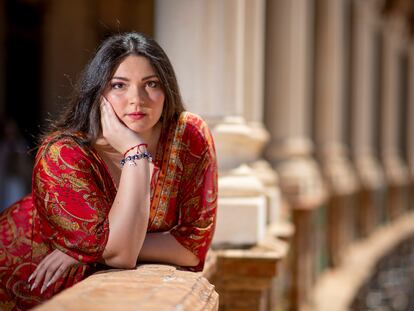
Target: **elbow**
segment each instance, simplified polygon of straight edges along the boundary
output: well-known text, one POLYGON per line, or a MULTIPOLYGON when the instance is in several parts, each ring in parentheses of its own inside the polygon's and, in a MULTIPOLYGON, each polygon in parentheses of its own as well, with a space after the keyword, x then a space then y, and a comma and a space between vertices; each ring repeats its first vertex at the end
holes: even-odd
POLYGON ((123 269, 134 269, 136 266, 137 260, 137 256, 134 256, 130 254, 118 254, 105 258, 104 260, 106 265, 110 266, 114 268, 123 269))
POLYGON ((193 267, 198 266, 200 262, 200 259, 196 256, 193 254, 190 255, 192 256, 188 256, 190 257, 186 259, 186 261, 185 265, 182 266, 193 267))
POLYGON ((136 265, 135 263, 123 263, 114 268, 123 269, 133 269, 137 266, 136 265))
POLYGON ((136 266, 136 260, 132 261, 133 260, 123 259, 119 259, 112 265, 114 268, 125 269, 134 269, 136 266))

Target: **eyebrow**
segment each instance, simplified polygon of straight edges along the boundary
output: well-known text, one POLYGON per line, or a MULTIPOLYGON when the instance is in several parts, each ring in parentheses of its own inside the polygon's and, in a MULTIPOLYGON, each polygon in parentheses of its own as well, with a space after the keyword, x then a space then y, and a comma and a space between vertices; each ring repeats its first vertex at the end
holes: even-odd
MULTIPOLYGON (((112 79, 122 80, 125 81, 129 81, 129 79, 124 77, 117 76, 113 76, 112 79)), ((147 76, 143 78, 142 77, 142 81, 143 81, 156 77, 154 78, 158 78, 158 76, 154 74, 152 75, 147 76)))

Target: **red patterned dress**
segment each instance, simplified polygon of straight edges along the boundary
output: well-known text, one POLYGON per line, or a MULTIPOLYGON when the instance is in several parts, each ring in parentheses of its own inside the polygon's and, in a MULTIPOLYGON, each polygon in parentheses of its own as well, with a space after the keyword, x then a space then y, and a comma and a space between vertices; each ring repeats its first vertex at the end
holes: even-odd
MULTIPOLYGON (((0 214, 0 310, 24 310, 36 305, 85 278, 91 273, 93 266, 101 257, 107 241, 109 232, 108 213, 116 194, 116 188, 103 160, 94 149, 88 145, 82 144, 81 135, 64 135, 55 132, 41 145, 37 154, 34 167, 32 194, 27 196, 0 214), (62 278, 52 285, 41 295, 40 286, 31 292, 27 280, 40 261, 55 249, 59 249, 83 263, 71 268, 62 278)), ((213 236, 217 202, 217 169, 214 145, 209 129, 199 117, 188 112, 183 112, 180 117, 162 130, 154 163, 155 167, 151 181, 151 202, 148 232, 169 231, 184 246, 194 253, 200 260, 200 264, 194 270, 202 270, 205 257, 213 236)))

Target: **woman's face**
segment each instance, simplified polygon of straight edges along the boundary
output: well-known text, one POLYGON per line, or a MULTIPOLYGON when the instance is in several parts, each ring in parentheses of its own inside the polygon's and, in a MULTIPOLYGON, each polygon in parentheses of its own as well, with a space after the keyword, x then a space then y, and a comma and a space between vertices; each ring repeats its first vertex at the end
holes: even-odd
POLYGON ((127 126, 134 131, 140 134, 148 134, 159 121, 163 110, 165 95, 155 71, 149 61, 143 56, 130 55, 123 60, 117 68, 103 94, 110 103, 119 119, 127 126))

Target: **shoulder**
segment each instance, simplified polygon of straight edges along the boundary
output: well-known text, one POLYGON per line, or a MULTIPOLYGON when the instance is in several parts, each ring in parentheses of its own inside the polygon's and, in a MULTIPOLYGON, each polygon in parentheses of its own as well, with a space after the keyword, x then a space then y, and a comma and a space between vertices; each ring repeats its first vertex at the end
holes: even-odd
POLYGON ((86 166, 89 161, 90 155, 90 147, 84 142, 83 137, 79 134, 68 134, 60 132, 55 132, 48 135, 42 142, 37 153, 36 162, 40 160, 44 160, 56 162, 56 164, 67 163, 73 163, 81 166, 85 165, 86 166))
POLYGON ((181 113, 178 122, 180 126, 184 126, 184 131, 183 138, 190 146, 199 145, 199 147, 203 147, 209 149, 214 149, 214 143, 212 135, 210 130, 207 124, 199 115, 186 111, 181 113))
POLYGON ((180 121, 185 123, 187 126, 191 126, 197 128, 201 128, 207 126, 206 122, 202 119, 202 117, 194 113, 188 111, 184 111, 180 114, 179 119, 180 121))

